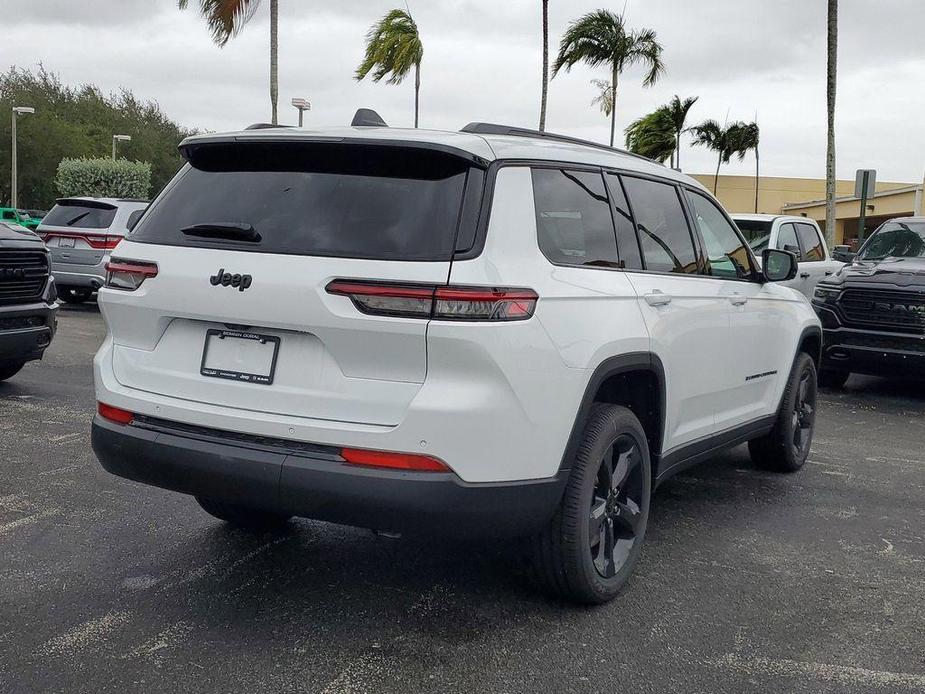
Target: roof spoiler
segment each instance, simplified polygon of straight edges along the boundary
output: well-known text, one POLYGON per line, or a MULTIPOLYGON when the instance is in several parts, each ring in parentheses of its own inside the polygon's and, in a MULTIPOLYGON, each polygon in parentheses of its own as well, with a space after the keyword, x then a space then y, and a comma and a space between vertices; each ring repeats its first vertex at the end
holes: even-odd
POLYGON ((56 204, 64 206, 79 206, 106 210, 117 209, 117 206, 104 201, 90 198, 60 198, 56 200, 56 204))
POLYGON ((387 124, 377 112, 371 109, 365 108, 359 108, 356 112, 350 124, 353 127, 388 127, 387 124))

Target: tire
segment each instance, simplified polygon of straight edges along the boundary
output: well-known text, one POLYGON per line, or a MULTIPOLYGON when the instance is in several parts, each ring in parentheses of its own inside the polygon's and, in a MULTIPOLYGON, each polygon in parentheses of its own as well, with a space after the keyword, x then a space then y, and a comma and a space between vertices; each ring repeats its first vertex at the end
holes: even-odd
POLYGON ((844 386, 847 380, 850 376, 850 372, 844 371, 837 371, 822 369, 818 374, 818 385, 825 388, 840 389, 844 386))
POLYGON ((26 362, 19 362, 15 363, 10 363, 0 364, 0 382, 7 380, 17 374, 24 366, 26 362))
POLYGON ((261 531, 284 527, 291 516, 279 514, 197 496, 196 500, 207 513, 236 527, 248 530, 261 531))
POLYGON ((92 291, 88 289, 62 288, 59 291, 59 297, 65 302, 69 304, 80 304, 85 302, 91 298, 92 291))
POLYGON ((787 383, 777 420, 771 432, 767 435, 749 442, 749 450, 753 461, 764 468, 781 472, 795 472, 803 467, 809 454, 814 430, 816 411, 817 379, 815 364, 808 354, 800 353, 796 359, 787 383))
POLYGON ((614 598, 628 580, 638 559, 644 539, 649 511, 652 479, 649 452, 645 431, 636 416, 624 406, 596 405, 591 412, 575 457, 571 462, 571 471, 561 503, 550 523, 533 541, 532 574, 541 589, 553 596, 584 604, 601 604, 614 598))

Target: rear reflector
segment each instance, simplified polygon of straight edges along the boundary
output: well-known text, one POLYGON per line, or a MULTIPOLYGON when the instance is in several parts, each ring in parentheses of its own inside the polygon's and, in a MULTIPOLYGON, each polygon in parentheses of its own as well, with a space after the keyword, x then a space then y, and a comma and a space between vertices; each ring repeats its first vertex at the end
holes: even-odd
POLYGON ((106 265, 106 287, 116 289, 128 291, 134 291, 148 278, 156 277, 158 273, 158 266, 151 262, 116 259, 111 259, 106 265))
POLYGON ((418 285, 342 280, 334 280, 327 285, 326 290, 331 294, 347 296, 361 312, 374 315, 444 320, 483 321, 512 321, 529 319, 533 314, 539 296, 533 290, 524 289, 481 287, 418 285))
POLYGON ((133 420, 134 416, 131 412, 114 407, 98 401, 98 414, 105 419, 120 424, 130 424, 133 420))
POLYGON ((341 450, 341 455, 346 462, 355 465, 413 471, 440 472, 449 472, 450 468, 437 459, 429 456, 413 454, 388 452, 362 449, 345 448, 341 450))

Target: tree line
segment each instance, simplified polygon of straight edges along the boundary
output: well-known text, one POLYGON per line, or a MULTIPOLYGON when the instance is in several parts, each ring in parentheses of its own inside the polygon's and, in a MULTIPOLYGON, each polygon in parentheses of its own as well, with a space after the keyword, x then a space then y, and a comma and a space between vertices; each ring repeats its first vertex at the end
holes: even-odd
MULTIPOLYGON (((60 162, 65 158, 111 157, 112 134, 131 134, 132 141, 120 143, 119 155, 130 160, 148 162, 151 167, 151 187, 157 192, 170 180, 182 163, 176 145, 191 132, 170 120, 155 102, 140 100, 126 89, 111 95, 103 94, 96 86, 84 85, 75 88, 63 85, 58 77, 41 67, 36 71, 13 68, 0 75, 0 112, 9 114, 13 106, 32 106, 36 113, 18 120, 19 207, 48 209, 58 195, 55 185, 55 177, 60 162)), ((0 119, 0 161, 11 161, 11 125, 9 117, 0 119)), ((11 186, 9 166, 0 166, 0 200, 10 200, 11 186)))

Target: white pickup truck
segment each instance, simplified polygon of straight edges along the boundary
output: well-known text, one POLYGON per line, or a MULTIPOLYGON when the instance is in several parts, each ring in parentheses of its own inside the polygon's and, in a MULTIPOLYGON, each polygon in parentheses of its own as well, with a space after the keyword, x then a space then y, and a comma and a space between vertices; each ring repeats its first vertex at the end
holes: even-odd
POLYGON ((767 248, 792 251, 797 256, 799 263, 798 275, 792 280, 782 283, 799 291, 811 299, 815 286, 821 279, 838 271, 845 264, 831 258, 822 233, 815 221, 804 217, 766 214, 731 214, 732 218, 759 259, 762 251, 767 248))

